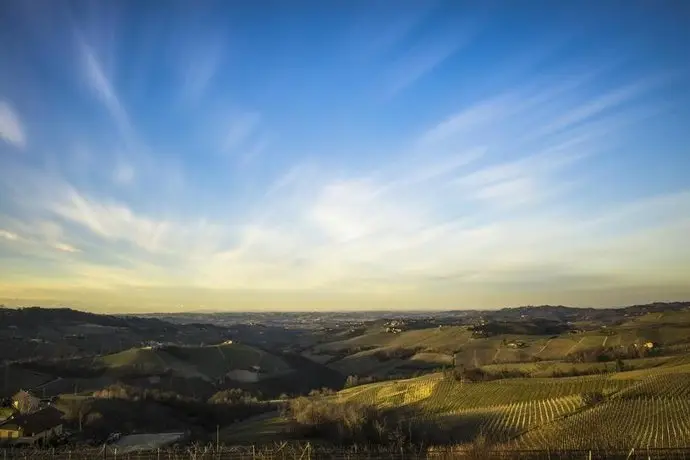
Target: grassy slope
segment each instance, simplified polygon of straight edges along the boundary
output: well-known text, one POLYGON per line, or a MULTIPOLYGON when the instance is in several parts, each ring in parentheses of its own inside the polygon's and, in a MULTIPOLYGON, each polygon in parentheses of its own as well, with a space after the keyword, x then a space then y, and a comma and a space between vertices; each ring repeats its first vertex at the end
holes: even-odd
POLYGON ((219 433, 219 438, 221 442, 234 444, 263 443, 271 443, 289 436, 288 429, 288 421, 277 412, 269 412, 267 413, 258 415, 244 421, 232 424, 222 429, 219 433))
POLYGON ((170 369, 175 373, 188 378, 200 378, 206 380, 214 380, 234 369, 249 369, 253 366, 259 366, 267 377, 290 371, 290 366, 281 359, 256 348, 240 344, 224 344, 215 346, 193 347, 168 347, 156 349, 148 348, 135 348, 101 358, 101 363, 108 367, 114 368, 129 367, 142 367, 150 372, 161 372, 170 369))

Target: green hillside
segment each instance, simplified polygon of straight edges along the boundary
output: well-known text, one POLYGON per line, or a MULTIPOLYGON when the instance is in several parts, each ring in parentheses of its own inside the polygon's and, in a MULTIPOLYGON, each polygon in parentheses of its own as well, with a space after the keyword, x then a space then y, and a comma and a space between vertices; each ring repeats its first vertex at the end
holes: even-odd
MULTIPOLYGON (((486 336, 475 334, 470 326, 447 326, 389 332, 381 327, 367 329, 357 336, 320 344, 304 354, 316 361, 325 363, 344 375, 370 376, 376 378, 413 376, 417 373, 450 365, 454 359, 456 364, 465 368, 482 367, 494 372, 501 368, 519 370, 531 376, 547 377, 561 373, 587 371, 598 372, 610 371, 614 363, 571 363, 577 354, 594 352, 605 349, 622 350, 652 342, 655 347, 663 347, 672 353, 685 352, 690 345, 690 314, 684 310, 679 312, 652 313, 637 317, 623 318, 618 325, 605 325, 583 322, 570 325, 574 329, 555 335, 541 334, 538 327, 527 327, 530 323, 499 323, 495 329, 503 332, 513 330, 519 333, 503 333, 486 336)), ((662 363, 658 362, 634 363, 637 368, 653 367, 662 363)))
POLYGON ((198 378, 209 381, 213 381, 226 377, 233 379, 243 380, 244 373, 234 376, 233 372, 244 371, 248 378, 255 376, 257 380, 274 376, 291 371, 291 367, 282 359, 251 346, 232 343, 225 343, 219 345, 196 347, 170 346, 154 348, 150 347, 129 349, 119 353, 104 356, 100 359, 100 363, 108 368, 117 369, 127 368, 151 374, 169 372, 187 378, 198 378))

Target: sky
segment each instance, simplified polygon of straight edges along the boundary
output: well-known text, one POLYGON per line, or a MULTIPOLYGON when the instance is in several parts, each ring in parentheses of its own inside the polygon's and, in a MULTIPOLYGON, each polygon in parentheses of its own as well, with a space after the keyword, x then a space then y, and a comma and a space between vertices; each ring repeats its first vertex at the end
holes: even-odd
POLYGON ((611 306, 690 298, 690 4, 682 1, 497 1, 199 1, 139 2, 7 0, 0 2, 0 303, 7 305, 62 305, 99 312, 254 310, 466 309, 529 305, 611 306))

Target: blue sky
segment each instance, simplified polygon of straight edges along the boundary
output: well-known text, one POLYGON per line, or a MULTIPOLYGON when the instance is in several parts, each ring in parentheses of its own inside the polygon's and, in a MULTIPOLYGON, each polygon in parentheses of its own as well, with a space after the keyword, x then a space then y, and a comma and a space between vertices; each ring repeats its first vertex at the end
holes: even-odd
POLYGON ((595 306, 690 298, 690 133, 690 6, 678 1, 640 2, 299 2, 45 2, 16 0, 0 4, 0 301, 6 304, 66 304, 98 311, 233 309, 483 308, 546 303, 595 306))

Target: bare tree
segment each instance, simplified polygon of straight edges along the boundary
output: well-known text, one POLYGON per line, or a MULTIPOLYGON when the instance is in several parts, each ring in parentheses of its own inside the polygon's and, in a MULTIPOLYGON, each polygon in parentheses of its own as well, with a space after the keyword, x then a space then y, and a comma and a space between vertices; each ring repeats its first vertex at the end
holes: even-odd
POLYGON ((64 400, 65 404, 64 405, 66 418, 77 423, 79 431, 82 431, 82 427, 84 419, 90 409, 90 402, 87 400, 79 398, 71 398, 71 397, 64 400))

